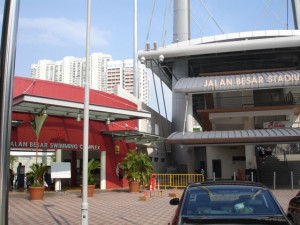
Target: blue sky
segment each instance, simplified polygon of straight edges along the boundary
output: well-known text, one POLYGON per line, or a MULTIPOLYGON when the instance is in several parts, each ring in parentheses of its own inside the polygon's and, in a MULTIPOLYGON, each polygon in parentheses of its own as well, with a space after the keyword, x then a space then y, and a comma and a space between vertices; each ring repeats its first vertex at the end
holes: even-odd
MULTIPOLYGON (((85 57, 86 0, 20 0, 20 14, 17 49, 16 75, 23 76, 30 76, 30 65, 41 59, 59 60, 66 56, 71 55, 79 57, 85 57)), ((193 38, 198 37, 219 34, 223 31, 227 33, 252 30, 273 29, 286 29, 287 7, 287 0, 191 0, 191 29, 193 38), (213 17, 221 29, 213 22, 213 17)), ((101 52, 111 54, 115 60, 133 58, 133 0, 92 0, 91 27, 91 52, 101 52)), ((138 0, 138 21, 139 37, 138 48, 143 50, 148 36, 149 43, 157 42, 159 46, 170 43, 172 39, 172 12, 169 8, 171 0, 138 0), (154 2, 156 2, 151 27, 149 25, 154 2), (164 40, 164 33, 167 34, 164 40)), ((294 26, 290 15, 289 20, 289 30, 294 26)), ((0 0, 2 6, 5 0, 0 0)), ((291 8, 288 12, 291 16, 291 8)))
MULTIPOLYGON (((60 60, 65 56, 85 57, 86 0, 20 0, 20 10, 16 62, 15 74, 19 76, 30 76, 30 65, 41 59, 60 60)), ((191 34, 192 38, 219 34, 254 30, 277 29, 286 29, 288 23, 288 29, 293 29, 292 13, 290 0, 191 0, 191 34), (290 7, 287 11, 287 2, 290 7)), ((91 25, 91 53, 100 52, 111 54, 114 60, 121 60, 133 58, 133 0, 92 0, 91 25)), ((173 15, 171 0, 138 0, 138 49, 143 49, 147 41, 151 43, 157 42, 159 47, 172 42, 172 29, 173 15)), ((4 0, 0 0, 2 13, 3 15, 4 0)))

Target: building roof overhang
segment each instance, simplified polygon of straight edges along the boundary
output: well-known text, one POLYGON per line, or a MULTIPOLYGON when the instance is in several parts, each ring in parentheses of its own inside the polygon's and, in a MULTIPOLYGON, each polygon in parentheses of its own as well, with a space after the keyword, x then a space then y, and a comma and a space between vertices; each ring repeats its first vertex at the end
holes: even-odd
MULTIPOLYGON (((34 114, 39 114, 46 110, 47 114, 53 116, 59 116, 72 117, 77 118, 79 113, 83 118, 84 107, 84 103, 78 102, 67 101, 58 99, 54 99, 43 97, 28 95, 24 94, 14 98, 13 101, 13 106, 12 108, 13 112, 29 113, 34 114)), ((151 113, 143 111, 137 111, 118 108, 96 105, 89 104, 89 118, 92 120, 107 121, 108 117, 111 122, 127 120, 140 119, 151 118, 151 113)))
POLYGON ((139 58, 143 57, 147 60, 158 60, 159 56, 163 55, 165 59, 169 59, 181 57, 189 57, 197 55, 218 54, 222 53, 235 52, 241 52, 246 51, 285 48, 299 47, 300 37, 300 30, 266 30, 264 31, 254 31, 235 33, 225 34, 207 37, 180 42, 175 43, 167 46, 155 49, 148 49, 138 52, 139 58))
POLYGON ((260 31, 252 31, 235 33, 231 33, 212 36, 208 36, 190 40, 172 43, 172 44, 152 49, 147 44, 146 49, 138 51, 138 56, 141 62, 145 64, 149 68, 166 84, 168 88, 172 89, 172 83, 179 78, 174 69, 174 63, 182 59, 187 60, 189 67, 189 74, 180 76, 190 76, 192 77, 207 73, 224 71, 261 70, 263 65, 268 65, 269 68, 281 68, 283 64, 285 69, 287 66, 296 70, 298 61, 300 36, 300 30, 262 30, 260 31))
POLYGON ((144 132, 129 130, 125 130, 127 131, 104 131, 101 133, 106 134, 107 134, 112 136, 114 140, 125 140, 127 144, 133 142, 137 144, 147 144, 159 142, 165 142, 166 138, 165 138, 161 136, 148 133, 144 132))
POLYGON ((199 146, 236 145, 250 145, 269 144, 290 143, 294 143, 299 142, 300 138, 300 128, 284 128, 280 129, 269 129, 247 130, 225 131, 216 131, 194 132, 175 132, 170 135, 167 139, 167 143, 172 144, 178 144, 190 146, 199 146))

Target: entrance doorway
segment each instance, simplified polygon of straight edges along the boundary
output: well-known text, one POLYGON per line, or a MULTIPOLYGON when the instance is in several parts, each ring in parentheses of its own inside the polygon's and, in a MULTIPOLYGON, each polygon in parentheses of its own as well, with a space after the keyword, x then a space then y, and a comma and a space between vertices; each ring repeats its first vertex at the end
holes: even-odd
POLYGON ((213 172, 215 173, 215 177, 217 178, 221 178, 222 177, 221 168, 221 160, 219 159, 215 159, 217 160, 212 160, 213 172))

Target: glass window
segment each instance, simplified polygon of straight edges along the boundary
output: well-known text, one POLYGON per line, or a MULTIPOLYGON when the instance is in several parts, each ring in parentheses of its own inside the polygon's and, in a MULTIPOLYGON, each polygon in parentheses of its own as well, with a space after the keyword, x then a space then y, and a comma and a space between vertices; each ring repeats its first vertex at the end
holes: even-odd
POLYGON ((188 216, 189 215, 237 215, 237 216, 249 214, 252 215, 273 215, 281 213, 278 206, 269 191, 261 188, 244 186, 246 187, 226 186, 213 186, 199 187, 191 188, 187 193, 183 210, 183 214, 188 216))

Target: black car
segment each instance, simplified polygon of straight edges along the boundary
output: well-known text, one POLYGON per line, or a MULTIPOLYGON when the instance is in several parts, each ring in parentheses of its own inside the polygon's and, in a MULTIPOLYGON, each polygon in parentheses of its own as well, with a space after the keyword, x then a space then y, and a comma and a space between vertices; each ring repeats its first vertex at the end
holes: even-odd
POLYGON ((295 197, 291 199, 288 206, 287 215, 290 220, 294 222, 295 225, 300 225, 300 190, 295 197))
POLYGON ((178 205, 173 220, 170 224, 174 225, 189 224, 230 224, 234 225, 243 224, 259 224, 282 225, 289 225, 293 224, 287 217, 285 213, 270 190, 265 186, 261 184, 252 182, 242 182, 232 181, 230 182, 215 182, 195 183, 187 186, 181 198, 174 198, 170 200, 170 205, 178 205))

